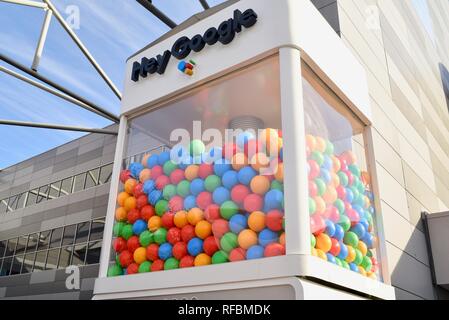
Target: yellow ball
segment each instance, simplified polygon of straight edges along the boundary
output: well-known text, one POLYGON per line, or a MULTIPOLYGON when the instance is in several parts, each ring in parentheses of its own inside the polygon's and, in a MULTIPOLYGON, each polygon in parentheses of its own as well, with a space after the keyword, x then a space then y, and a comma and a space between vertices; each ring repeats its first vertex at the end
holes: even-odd
POLYGON ((279 163, 275 171, 275 175, 274 175, 277 181, 282 182, 284 181, 284 165, 283 163, 279 163))
POLYGON ((146 249, 142 247, 136 249, 133 255, 134 259, 135 262, 140 265, 141 264, 146 261, 146 249))
POLYGON ((314 200, 316 204, 316 213, 322 214, 325 213, 326 207, 326 203, 322 197, 317 196, 317 197, 314 198, 314 200))
POLYGON ((359 271, 361 275, 366 276, 367 276, 366 270, 362 267, 360 266, 358 266, 359 271))
POLYGON ((129 197, 125 200, 124 205, 124 207, 127 212, 129 212, 131 210, 136 208, 137 206, 137 202, 135 197, 129 197))
POLYGON ((311 152, 315 151, 316 149, 317 141, 316 143, 316 138, 312 135, 308 134, 307 136, 306 134, 306 144, 311 152))
POLYGON ((232 158, 231 162, 232 166, 235 171, 238 171, 244 167, 248 165, 248 159, 245 154, 241 153, 236 153, 232 158))
POLYGON ((191 165, 187 167, 185 171, 185 176, 188 181, 192 181, 198 177, 199 167, 200 166, 195 165, 191 165))
POLYGON ((328 186, 323 196, 323 200, 324 200, 326 204, 332 204, 338 199, 338 195, 336 189, 332 186, 328 186))
POLYGON ((336 157, 335 156, 331 156, 332 162, 333 164, 333 168, 334 172, 339 172, 341 169, 341 164, 340 160, 336 157))
POLYGON ((316 249, 315 248, 311 248, 311 254, 316 257, 318 257, 318 253, 316 249))
POLYGON ((331 238, 326 234, 324 233, 320 233, 316 238, 316 248, 321 250, 325 253, 329 252, 331 250, 332 244, 331 238))
POLYGON ((130 197, 130 195, 126 192, 121 192, 117 197, 117 201, 118 205, 123 207, 126 199, 130 197))
POLYGON ((248 225, 252 231, 258 232, 262 231, 265 227, 265 215, 263 212, 257 211, 252 213, 251 213, 248 219, 248 225))
POLYGON ((359 241, 358 246, 358 248, 361 252, 363 256, 366 256, 368 251, 367 245, 362 241, 359 241))
POLYGON ((356 254, 355 250, 352 246, 348 245, 347 244, 348 254, 346 260, 348 263, 352 263, 356 258, 356 254))
POLYGON ((327 145, 326 140, 320 137, 317 137, 316 140, 316 148, 318 152, 324 153, 326 151, 326 147, 327 145))
POLYGON ((247 229, 242 231, 241 231, 239 235, 238 236, 238 242, 240 247, 246 250, 255 245, 258 243, 258 237, 256 233, 252 230, 247 229))
POLYGON ((328 260, 327 256, 322 250, 318 249, 316 249, 317 255, 317 257, 321 259, 326 261, 328 260))
POLYGON ((335 189, 336 188, 339 186, 340 186, 340 179, 338 175, 336 173, 332 172, 331 173, 331 177, 332 185, 335 189))
POLYGON ((187 217, 188 221, 191 225, 196 226, 199 222, 203 220, 204 216, 204 212, 201 209, 197 208, 193 208, 188 212, 187 217))
POLYGON ((188 224, 187 214, 189 214, 185 211, 180 211, 176 213, 174 217, 174 222, 175 226, 181 229, 182 228, 188 224))
POLYGON ((139 179, 141 183, 143 183, 151 178, 151 169, 146 168, 142 170, 139 176, 139 179))
POLYGON ((263 195, 269 191, 270 187, 270 180, 265 176, 256 176, 251 180, 250 187, 252 191, 252 192, 261 195, 263 195))
POLYGON ((132 196, 134 187, 138 184, 137 180, 130 178, 125 183, 125 191, 132 196))
POLYGON ((211 257, 204 253, 200 253, 194 260, 194 264, 196 267, 201 266, 203 266, 210 265, 212 261, 211 258, 211 257))
POLYGON ((201 239, 205 239, 211 235, 212 231, 212 227, 210 223, 208 221, 202 220, 197 223, 195 227, 195 232, 197 236, 201 239))
POLYGON ((148 222, 148 229, 152 232, 154 232, 158 230, 162 225, 162 221, 160 217, 158 216, 154 216, 150 218, 148 222))

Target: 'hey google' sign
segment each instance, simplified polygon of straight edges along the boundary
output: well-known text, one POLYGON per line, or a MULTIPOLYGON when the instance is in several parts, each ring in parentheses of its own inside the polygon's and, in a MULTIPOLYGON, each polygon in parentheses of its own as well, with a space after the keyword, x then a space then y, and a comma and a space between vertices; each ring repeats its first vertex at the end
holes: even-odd
POLYGON ((167 50, 161 55, 151 58, 143 57, 140 62, 134 62, 132 69, 131 80, 137 82, 141 78, 145 78, 149 75, 156 73, 163 75, 172 56, 180 60, 185 59, 192 51, 199 52, 205 48, 206 44, 211 46, 219 42, 226 46, 234 40, 236 34, 242 32, 242 27, 249 28, 256 24, 258 16, 251 8, 242 13, 239 9, 234 11, 234 17, 222 22, 218 28, 213 27, 208 29, 203 35, 198 34, 191 39, 185 36, 178 39, 174 44, 171 50, 167 50))

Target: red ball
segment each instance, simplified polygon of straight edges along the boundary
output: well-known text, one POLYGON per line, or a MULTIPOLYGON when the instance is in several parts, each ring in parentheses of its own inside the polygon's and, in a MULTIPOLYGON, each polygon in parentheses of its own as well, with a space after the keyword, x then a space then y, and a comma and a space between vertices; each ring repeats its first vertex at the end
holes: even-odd
POLYGON ((318 189, 316 183, 313 181, 309 181, 308 185, 309 195, 309 196, 313 198, 317 196, 318 194, 318 189))
POLYGON ((156 188, 160 190, 161 190, 167 185, 170 183, 170 179, 166 176, 164 175, 160 175, 155 181, 156 188))
POLYGON ((181 232, 181 231, 179 228, 173 227, 169 229, 167 233, 167 240, 170 244, 174 245, 179 242, 182 241, 181 232))
POLYGON ((212 194, 209 192, 203 191, 205 192, 202 192, 197 196, 196 201, 197 204, 200 209, 204 210, 210 205, 213 203, 212 194))
POLYGON ((149 177, 153 180, 155 180, 162 175, 163 175, 163 168, 160 166, 154 166, 151 170, 151 177, 149 177))
POLYGON ((144 195, 143 189, 143 185, 142 183, 138 183, 133 189, 133 193, 134 197, 138 198, 139 196, 144 195))
POLYGON ((340 244, 338 240, 334 238, 331 238, 331 244, 332 242, 331 251, 330 249, 329 253, 336 257, 340 254, 341 248, 340 244))
POLYGON ((209 236, 204 240, 203 247, 205 253, 209 256, 213 256, 213 254, 219 250, 218 241, 218 239, 217 238, 213 236, 209 236))
POLYGON ((234 262, 246 260, 246 250, 245 250, 241 248, 236 248, 231 251, 229 255, 229 261, 234 262))
POLYGON ((133 254, 127 250, 125 250, 121 252, 119 256, 119 260, 120 264, 123 268, 127 268, 132 262, 133 264, 133 254))
POLYGON ((142 207, 140 214, 141 214, 141 218, 146 221, 147 221, 153 216, 156 214, 155 211, 154 207, 150 205, 144 205, 146 206, 142 207))
POLYGON ((263 150, 263 147, 261 141, 253 139, 254 140, 249 140, 245 146, 244 150, 244 154, 246 155, 248 159, 252 159, 254 155, 258 154, 259 152, 263 150))
POLYGON ((285 255, 285 247, 282 245, 278 243, 272 243, 268 245, 267 245, 264 251, 264 256, 267 257, 272 257, 285 255))
POLYGON ((129 275, 133 274, 137 274, 138 272, 139 265, 135 263, 133 263, 129 265, 127 269, 127 274, 129 275))
POLYGON ((181 268, 186 268, 193 267, 194 265, 194 258, 192 256, 186 255, 188 256, 184 256, 180 261, 179 266, 181 268))
POLYGON ((310 170, 309 173, 309 180, 313 180, 319 177, 320 173, 320 168, 318 164, 315 160, 309 160, 308 162, 310 170))
POLYGON ((167 229, 167 230, 174 227, 175 226, 174 221, 174 216, 175 214, 171 212, 166 212, 161 218, 161 222, 163 227, 167 229))
POLYGON ((139 237, 137 237, 135 235, 128 239, 127 244, 127 250, 132 253, 136 250, 141 246, 140 244, 139 237))
POLYGON ((174 197, 170 199, 168 204, 169 210, 170 212, 175 213, 179 211, 183 210, 184 206, 184 200, 182 197, 178 196, 174 196, 174 197))
POLYGON ((314 235, 318 235, 324 232, 326 228, 325 220, 318 214, 314 214, 314 215, 310 217, 310 223, 311 231, 314 235))
POLYGON ((325 214, 328 218, 330 220, 334 223, 338 223, 340 220, 340 214, 338 210, 335 206, 331 206, 326 209, 326 214, 325 214))
POLYGON ((173 255, 176 259, 180 260, 188 254, 187 248, 187 244, 184 242, 179 242, 174 245, 172 250, 173 254, 173 255))
POLYGON ((159 259, 157 260, 155 260, 152 264, 151 268, 151 272, 153 272, 162 271, 164 268, 164 261, 159 259))
POLYGON ((244 209, 248 212, 252 213, 253 212, 262 210, 263 206, 263 199, 260 195, 256 194, 251 194, 247 196, 244 201, 244 209))
POLYGON ((195 237, 195 227, 189 224, 189 225, 184 226, 181 230, 181 237, 183 242, 187 243, 192 239, 195 237))
POLYGON ((220 207, 216 204, 211 204, 205 209, 204 214, 205 218, 208 222, 213 223, 215 220, 220 219, 220 207))
POLYGON ((120 253, 125 250, 126 250, 127 246, 126 240, 121 237, 114 239, 113 243, 113 247, 115 252, 120 253))
POLYGON ((346 191, 345 187, 344 187, 341 185, 336 188, 336 189, 339 200, 340 199, 344 201, 346 198, 346 191))
POLYGON ((225 159, 230 160, 231 160, 233 156, 237 153, 237 146, 233 143, 228 143, 224 145, 223 150, 223 154, 222 154, 225 159))
POLYGON ((266 216, 266 226, 271 230, 277 232, 281 231, 283 229, 282 225, 283 219, 283 213, 278 210, 271 210, 266 216))
POLYGON ((212 232, 215 237, 219 239, 221 239, 222 238, 224 234, 228 233, 230 229, 229 228, 229 222, 223 219, 216 219, 212 224, 212 232))
POLYGON ((249 188, 247 186, 243 185, 240 184, 233 187, 231 191, 231 200, 238 204, 243 204, 243 203, 245 199, 251 192, 249 188))
POLYGON ((140 213, 141 212, 137 209, 133 209, 129 211, 127 215, 127 219, 130 224, 134 224, 135 222, 141 218, 140 213))
POLYGON ((180 169, 175 169, 170 175, 170 180, 172 184, 176 185, 180 183, 181 181, 185 179, 185 177, 184 170, 180 169))
POLYGON ((346 211, 346 215, 347 215, 351 222, 352 227, 360 222, 360 216, 356 210, 352 209, 346 211))
POLYGON ((204 180, 205 179, 209 176, 214 174, 213 166, 212 164, 208 164, 204 163, 199 166, 198 175, 200 178, 204 180))
POLYGON ((120 174, 120 180, 122 184, 123 182, 123 184, 131 177, 131 173, 130 170, 122 170, 120 174))
POLYGON ((148 197, 144 194, 142 195, 141 195, 137 198, 136 203, 137 201, 137 208, 140 209, 141 209, 148 204, 148 197))
POLYGON ((158 258, 159 245, 152 243, 154 244, 151 244, 147 247, 146 252, 147 259, 150 261, 156 261, 158 258))

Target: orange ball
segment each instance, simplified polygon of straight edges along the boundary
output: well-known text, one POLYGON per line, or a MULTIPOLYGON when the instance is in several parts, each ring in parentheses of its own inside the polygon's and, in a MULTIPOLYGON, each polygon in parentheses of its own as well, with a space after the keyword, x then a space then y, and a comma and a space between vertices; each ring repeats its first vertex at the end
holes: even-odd
POLYGON ((188 181, 192 181, 198 177, 199 167, 200 166, 195 165, 191 165, 187 167, 185 171, 185 176, 188 181))
POLYGON ((121 192, 117 197, 117 203, 121 206, 123 207, 126 199, 130 197, 130 195, 126 192, 121 192))
POLYGON ((254 211, 256 212, 251 213, 248 219, 248 225, 252 231, 258 232, 262 231, 265 227, 265 220, 266 218, 264 213, 259 211, 254 211))
POLYGON ((327 234, 323 233, 320 233, 316 238, 316 248, 326 253, 330 251, 332 247, 332 243, 331 239, 327 234))
POLYGON ((148 159, 149 159, 151 155, 149 154, 145 154, 142 159, 141 163, 145 168, 149 167, 147 165, 148 159))
POLYGON ((132 195, 133 193, 134 187, 138 184, 137 180, 130 178, 125 183, 125 190, 128 194, 132 195))
POLYGON ((340 185, 340 179, 338 175, 336 173, 332 172, 331 173, 331 179, 332 185, 335 189, 336 188, 340 185))
POLYGON ((247 229, 242 231, 241 231, 239 235, 238 236, 238 242, 240 247, 246 250, 255 245, 258 243, 258 237, 256 233, 252 230, 247 229))
POLYGON ((135 262, 140 265, 141 264, 146 261, 146 249, 142 247, 139 248, 135 250, 133 255, 134 259, 135 262))
POLYGON ((174 218, 174 222, 175 226, 181 229, 182 228, 188 224, 187 213, 186 211, 179 211, 175 214, 174 218))
POLYGON ((284 246, 286 245, 286 237, 285 232, 283 232, 280 237, 279 239, 279 243, 284 246))
POLYGON ((204 212, 201 209, 197 208, 193 208, 188 212, 187 217, 188 221, 191 225, 196 226, 199 222, 203 220, 204 216, 204 212))
POLYGON ((151 178, 151 169, 146 168, 142 170, 139 176, 139 179, 141 183, 143 183, 151 178))
POLYGON ((308 134, 307 136, 306 134, 306 145, 309 147, 310 151, 315 151, 316 149, 317 141, 316 143, 316 138, 312 135, 308 134))
POLYGON ((368 172, 364 171, 362 171, 361 174, 361 179, 364 185, 370 185, 371 181, 371 178, 368 172))
POLYGON ((318 253, 316 249, 315 248, 311 248, 311 254, 316 257, 318 257, 318 253))
POLYGON ((270 180, 265 176, 256 176, 251 180, 250 187, 252 191, 252 192, 260 195, 264 195, 269 191, 270 187, 270 180))
POLYGON ((326 204, 323 198, 318 196, 314 198, 314 200, 316 204, 316 213, 321 214, 325 213, 326 208, 326 204))
POLYGON ((317 257, 321 259, 326 261, 328 260, 327 256, 322 250, 318 249, 316 249, 317 255, 317 257))
POLYGON ((148 229, 152 232, 154 232, 158 230, 162 225, 162 221, 161 217, 158 216, 154 216, 150 218, 148 222, 148 229))
POLYGON ((262 153, 256 153, 251 159, 250 163, 253 169, 259 172, 263 169, 269 168, 270 164, 270 160, 266 154, 262 153))
POLYGON ((212 232, 212 228, 211 224, 207 221, 206 220, 202 220, 197 223, 195 227, 195 232, 198 237, 203 240, 210 236, 212 232))
POLYGON ((366 271, 363 267, 359 266, 358 267, 359 271, 361 275, 366 276, 367 276, 367 272, 366 271))
POLYGON ((328 186, 322 198, 327 204, 332 204, 338 199, 338 195, 336 189, 332 186, 328 186))
POLYGON ((277 181, 282 182, 284 181, 284 165, 283 163, 279 163, 275 171, 275 173, 274 175, 277 181))
POLYGON ((127 220, 127 214, 126 210, 122 207, 118 207, 115 212, 115 217, 116 221, 123 222, 127 220))
POLYGON ((232 158, 231 162, 232 166, 235 171, 238 171, 244 167, 248 165, 248 159, 245 154, 241 153, 236 153, 232 158))
POLYGON ((352 246, 348 245, 347 244, 348 254, 346 258, 346 260, 348 263, 352 263, 356 258, 356 254, 355 250, 352 246))
POLYGON ((194 260, 194 263, 195 267, 202 266, 210 265, 212 262, 211 257, 204 253, 200 253, 194 260))
POLYGON ((316 140, 316 150, 323 153, 327 150, 326 149, 327 145, 326 140, 320 137, 317 137, 316 140))
POLYGON ((135 197, 129 197, 125 200, 124 205, 124 207, 127 212, 129 212, 131 210, 136 208, 137 206, 137 201, 135 197))

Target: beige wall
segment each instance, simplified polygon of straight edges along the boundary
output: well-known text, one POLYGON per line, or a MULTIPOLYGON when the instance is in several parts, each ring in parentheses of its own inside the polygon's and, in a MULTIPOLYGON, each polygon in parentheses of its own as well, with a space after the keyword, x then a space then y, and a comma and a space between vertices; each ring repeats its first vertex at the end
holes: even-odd
POLYGON ((379 181, 380 195, 387 255, 392 285, 397 287, 397 299, 428 299, 443 298, 446 292, 435 289, 432 282, 424 234, 420 220, 421 211, 438 212, 449 210, 449 115, 439 67, 440 62, 449 68, 449 2, 445 0, 428 0, 433 21, 436 45, 430 40, 410 0, 337 0, 340 36, 366 68, 374 117, 373 137, 377 176, 379 181))

